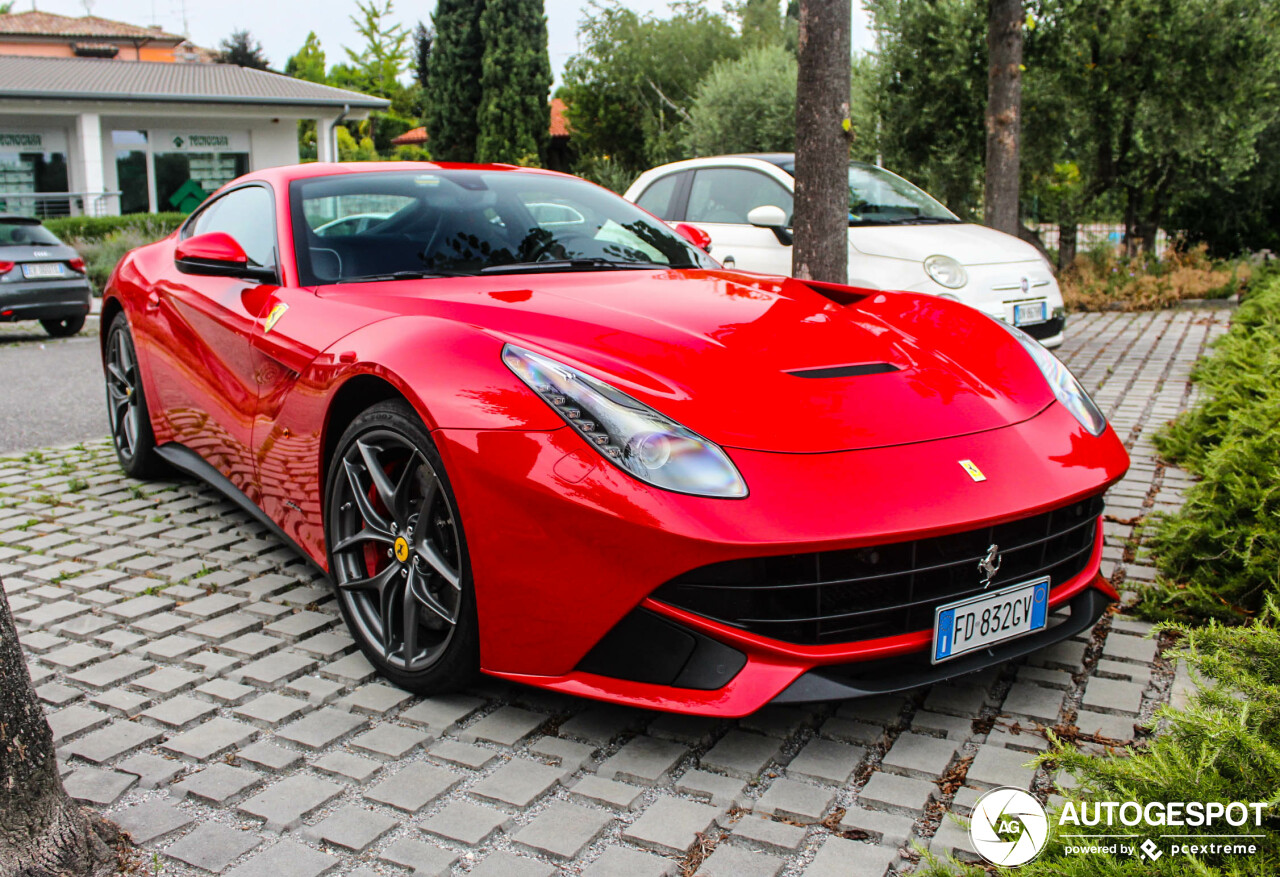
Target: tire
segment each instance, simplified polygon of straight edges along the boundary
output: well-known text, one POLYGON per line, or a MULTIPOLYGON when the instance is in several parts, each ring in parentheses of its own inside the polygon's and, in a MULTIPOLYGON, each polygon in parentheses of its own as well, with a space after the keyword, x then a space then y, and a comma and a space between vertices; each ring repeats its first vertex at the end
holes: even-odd
POLYGON ((357 417, 345 431, 330 464, 325 491, 325 529, 330 571, 344 620, 363 653, 385 678, 406 690, 425 695, 444 693, 464 686, 476 676, 479 666, 479 632, 469 557, 455 498, 439 455, 425 427, 410 406, 400 399, 377 403, 357 417))
POLYGON ((80 332, 85 324, 87 318, 83 315, 57 319, 43 319, 39 322, 51 337, 67 337, 72 336, 80 332))
POLYGON ((113 319, 108 330, 104 356, 104 374, 109 422, 118 461, 127 476, 145 480, 155 478, 168 473, 170 469, 158 455, 134 345, 125 313, 121 312, 113 319))

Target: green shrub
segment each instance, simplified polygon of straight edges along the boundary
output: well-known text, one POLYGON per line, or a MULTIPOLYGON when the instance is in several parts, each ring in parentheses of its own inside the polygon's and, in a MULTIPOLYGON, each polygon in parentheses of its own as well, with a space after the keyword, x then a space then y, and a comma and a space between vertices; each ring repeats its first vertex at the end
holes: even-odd
POLYGON ((1065 304, 1072 311, 1105 309, 1142 310, 1167 307, 1187 298, 1226 298, 1243 289, 1250 280, 1251 266, 1246 262, 1216 262, 1208 257, 1204 244, 1186 249, 1171 248, 1162 259, 1150 254, 1121 257, 1113 246, 1105 245, 1078 256, 1074 264, 1062 272, 1059 278, 1065 304))
POLYGON ((1187 491, 1185 505, 1178 513, 1156 518, 1148 542, 1163 577, 1160 586, 1146 592, 1140 611, 1154 618, 1211 618, 1239 622, 1260 610, 1269 595, 1280 595, 1280 401, 1280 278, 1275 278, 1252 294, 1239 309, 1230 331, 1217 342, 1213 353, 1198 366, 1193 377, 1201 386, 1202 401, 1156 435, 1155 444, 1164 456, 1203 477, 1187 491))
POLYGON ((99 217, 77 216, 45 220, 44 225, 53 233, 68 243, 71 239, 88 240, 99 240, 115 232, 127 229, 143 229, 148 234, 155 234, 157 238, 175 230, 186 218, 186 214, 172 212, 152 214, 131 214, 120 216, 103 216, 99 217))
MULTIPOLYGON (((1280 782, 1280 634, 1274 602, 1255 625, 1244 627, 1161 627, 1185 637, 1173 656, 1185 661, 1201 677, 1217 681, 1199 691, 1184 710, 1163 707, 1158 714, 1163 729, 1144 746, 1102 756, 1088 755, 1062 743, 1040 758, 1065 768, 1080 782, 1067 796, 1076 801, 1186 802, 1275 801, 1280 782)), ((1280 873, 1280 846, 1274 841, 1279 822, 1274 804, 1264 816, 1258 855, 1185 857, 1166 854, 1154 862, 1139 857, 1066 853, 1063 839, 1052 837, 1040 857, 1014 871, 1020 877, 1100 877, 1104 875, 1259 875, 1280 873)), ((1114 826, 1070 826, 1069 833, 1114 834, 1114 826)), ((1190 835, 1224 833, 1223 827, 1182 827, 1172 830, 1190 835)), ((925 876, 952 873, 944 864, 935 861, 921 871, 925 876)), ((1258 833, 1250 821, 1250 828, 1225 828, 1225 832, 1258 833)), ((1186 843, 1207 843, 1193 836, 1179 840, 1186 843)), ((964 868, 966 874, 983 874, 983 868, 964 868)), ((1071 839, 1072 843, 1087 844, 1089 839, 1071 839)))
POLYGON ((86 263, 86 270, 96 293, 100 295, 117 263, 130 250, 158 240, 171 232, 166 223, 140 224, 111 232, 100 238, 84 239, 72 239, 67 242, 78 251, 86 263))

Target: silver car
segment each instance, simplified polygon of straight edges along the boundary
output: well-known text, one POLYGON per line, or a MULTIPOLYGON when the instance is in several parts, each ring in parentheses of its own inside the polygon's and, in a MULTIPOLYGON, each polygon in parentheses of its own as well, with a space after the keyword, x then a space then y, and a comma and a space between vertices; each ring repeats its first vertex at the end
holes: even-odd
POLYGON ((85 271, 85 265, 76 250, 61 241, 35 218, 0 213, 0 323, 37 319, 52 337, 72 336, 81 330, 90 311, 91 285, 85 271))

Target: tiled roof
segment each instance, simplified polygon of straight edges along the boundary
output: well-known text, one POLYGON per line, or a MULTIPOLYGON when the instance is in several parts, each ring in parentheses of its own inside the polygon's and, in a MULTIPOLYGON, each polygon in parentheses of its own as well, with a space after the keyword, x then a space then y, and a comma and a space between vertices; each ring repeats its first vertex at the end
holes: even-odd
POLYGON ((344 105, 362 109, 386 109, 388 100, 264 71, 221 64, 182 64, 82 58, 53 58, 0 55, 0 98, 20 98, 105 101, 114 100, 340 107, 344 105))
POLYGON ((429 139, 425 127, 416 127, 392 139, 391 143, 394 145, 416 145, 424 143, 429 139))
POLYGON ((76 38, 110 38, 143 39, 174 42, 181 42, 183 37, 168 33, 157 27, 143 27, 93 16, 72 17, 41 11, 22 12, 0 15, 0 35, 45 36, 76 38))
MULTIPOLYGON (((557 98, 553 98, 550 103, 550 123, 549 132, 551 137, 568 137, 572 134, 565 114, 566 106, 564 102, 557 98)), ((422 144, 428 141, 429 137, 425 127, 416 127, 395 138, 391 141, 393 145, 415 145, 422 144)))

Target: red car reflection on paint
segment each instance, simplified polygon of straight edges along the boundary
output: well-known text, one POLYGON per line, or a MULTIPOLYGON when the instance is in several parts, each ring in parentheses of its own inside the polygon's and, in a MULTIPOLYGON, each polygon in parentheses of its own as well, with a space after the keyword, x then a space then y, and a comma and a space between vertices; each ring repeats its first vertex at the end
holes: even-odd
POLYGON ((151 477, 176 467, 216 485, 329 575, 343 616, 364 653, 387 679, 419 693, 446 692, 483 673, 573 694, 672 711, 739 717, 770 703, 844 698, 929 684, 1021 655, 1090 627, 1116 595, 1100 575, 1102 492, 1127 470, 1127 452, 1078 382, 1029 337, 955 302, 724 270, 696 245, 637 207, 572 176, 506 167, 394 163, 285 167, 244 176, 210 197, 175 234, 125 257, 105 292, 102 339, 109 411, 118 457, 130 476, 151 477))

